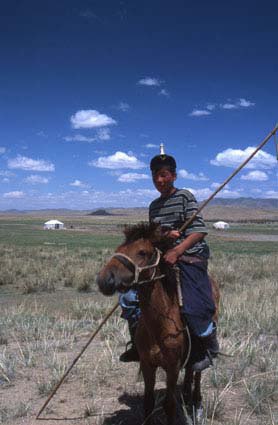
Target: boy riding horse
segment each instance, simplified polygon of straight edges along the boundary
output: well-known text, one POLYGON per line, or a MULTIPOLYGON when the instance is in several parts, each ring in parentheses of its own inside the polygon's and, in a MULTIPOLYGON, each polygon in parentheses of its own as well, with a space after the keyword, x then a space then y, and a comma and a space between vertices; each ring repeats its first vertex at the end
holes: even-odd
MULTIPOLYGON (((204 238, 208 232, 201 215, 197 215, 192 223, 181 234, 178 230, 184 222, 190 218, 198 209, 196 199, 190 191, 183 189, 177 189, 174 185, 176 178, 176 162, 173 157, 162 153, 151 160, 150 167, 154 185, 161 195, 150 204, 149 211, 149 222, 159 223, 165 231, 165 235, 173 240, 173 247, 165 253, 163 259, 170 266, 178 265, 179 270, 183 304, 181 312, 192 334, 199 339, 203 348, 203 358, 192 365, 195 372, 200 372, 212 365, 212 359, 216 357, 219 351, 216 332, 216 325, 213 321, 215 310, 215 305, 213 300, 211 284, 207 272, 207 266, 209 255, 209 248, 204 238)), ((122 317, 128 320, 132 346, 120 356, 120 360, 124 362, 139 361, 139 356, 135 344, 136 327, 140 316, 140 310, 136 290, 133 289, 120 296, 120 302, 122 309, 122 317)))

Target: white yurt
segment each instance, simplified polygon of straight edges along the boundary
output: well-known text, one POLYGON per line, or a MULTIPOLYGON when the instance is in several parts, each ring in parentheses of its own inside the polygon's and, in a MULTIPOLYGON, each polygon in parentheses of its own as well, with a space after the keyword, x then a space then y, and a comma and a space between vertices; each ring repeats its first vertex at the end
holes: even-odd
POLYGON ((47 230, 54 230, 63 229, 65 224, 57 220, 50 220, 44 223, 44 229, 47 230))
POLYGON ((213 226, 215 229, 220 230, 224 230, 229 229, 230 225, 227 223, 223 221, 219 221, 215 223, 214 222, 213 226))

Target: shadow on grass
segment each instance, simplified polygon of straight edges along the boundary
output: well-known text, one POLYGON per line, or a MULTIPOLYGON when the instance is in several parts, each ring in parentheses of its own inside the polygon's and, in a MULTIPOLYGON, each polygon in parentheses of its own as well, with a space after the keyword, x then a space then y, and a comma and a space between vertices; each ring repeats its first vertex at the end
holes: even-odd
MULTIPOLYGON (((104 419, 102 425, 142 425, 144 422, 143 395, 140 395, 124 393, 118 399, 119 403, 128 407, 130 409, 122 409, 115 411, 113 415, 104 419)), ((155 397, 157 406, 155 414, 154 413, 153 423, 159 425, 166 424, 166 419, 163 407, 162 406, 165 394, 165 389, 155 390, 155 397)), ((177 420, 176 425, 185 425, 188 423, 182 411, 180 403, 178 401, 177 416, 177 420)))
POLYGON ((143 396, 138 394, 133 394, 123 393, 118 399, 119 403, 129 408, 120 409, 114 412, 110 417, 106 417, 103 422, 103 425, 140 425, 144 422, 143 405, 143 396))

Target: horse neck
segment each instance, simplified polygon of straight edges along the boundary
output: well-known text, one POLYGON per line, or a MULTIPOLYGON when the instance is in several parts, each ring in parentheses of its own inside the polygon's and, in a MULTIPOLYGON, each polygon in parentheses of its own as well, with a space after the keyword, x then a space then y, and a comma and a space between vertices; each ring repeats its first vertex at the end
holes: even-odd
POLYGON ((148 284, 142 285, 139 289, 138 293, 140 306, 144 320, 148 323, 155 323, 158 325, 164 326, 165 322, 169 322, 169 319, 174 319, 178 316, 179 318, 179 308, 178 304, 176 286, 174 282, 170 282, 167 278, 159 280, 160 279, 148 284))

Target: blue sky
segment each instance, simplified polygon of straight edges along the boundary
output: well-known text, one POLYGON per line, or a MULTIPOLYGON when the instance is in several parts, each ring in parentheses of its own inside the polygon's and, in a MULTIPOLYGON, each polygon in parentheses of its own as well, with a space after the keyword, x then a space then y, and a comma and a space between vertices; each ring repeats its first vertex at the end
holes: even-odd
MULTIPOLYGON (((278 120, 277 98, 278 52, 277 1, 201 1, 197 2, 153 0, 129 1, 106 0, 54 1, 11 0, 1 4, 1 34, 0 43, 1 63, 0 86, 0 210, 54 208, 91 209, 100 207, 135 206, 146 206, 159 194, 153 187, 148 165, 152 157, 159 152, 159 144, 164 142, 166 153, 176 156, 178 168, 177 187, 191 189, 199 201, 206 199, 256 147, 275 126, 278 120)), ((274 142, 270 141, 257 156, 218 196, 225 197, 237 197, 244 196, 278 198, 278 173, 274 142)))

